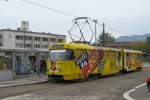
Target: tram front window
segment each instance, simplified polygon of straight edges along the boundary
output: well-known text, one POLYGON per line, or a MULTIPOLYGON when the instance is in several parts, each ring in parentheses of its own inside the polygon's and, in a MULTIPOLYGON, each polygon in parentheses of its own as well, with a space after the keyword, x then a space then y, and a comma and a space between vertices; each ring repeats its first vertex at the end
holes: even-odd
POLYGON ((67 50, 69 49, 65 50, 50 50, 49 55, 49 60, 56 61, 60 61, 73 60, 74 59, 74 55, 73 50, 67 50))

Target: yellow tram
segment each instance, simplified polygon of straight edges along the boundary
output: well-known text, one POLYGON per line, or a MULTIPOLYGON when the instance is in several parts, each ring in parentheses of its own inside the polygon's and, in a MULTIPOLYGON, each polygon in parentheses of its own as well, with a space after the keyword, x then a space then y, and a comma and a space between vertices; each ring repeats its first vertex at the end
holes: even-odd
POLYGON ((115 74, 120 73, 118 72, 123 71, 127 72, 136 70, 141 69, 142 65, 142 52, 133 50, 117 49, 114 48, 98 47, 87 44, 77 43, 64 43, 62 44, 49 45, 49 50, 47 65, 47 74, 50 78, 57 79, 69 80, 82 79, 88 79, 89 77, 93 77, 97 76, 98 77, 115 74))

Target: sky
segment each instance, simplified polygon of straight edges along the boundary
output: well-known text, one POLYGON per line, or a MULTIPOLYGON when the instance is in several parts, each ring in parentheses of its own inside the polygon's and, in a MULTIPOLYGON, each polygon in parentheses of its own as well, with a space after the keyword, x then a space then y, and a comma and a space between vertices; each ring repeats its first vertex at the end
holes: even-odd
MULTIPOLYGON (((150 0, 25 0, 27 1, 31 1, 45 6, 51 8, 58 10, 81 17, 84 16, 89 17, 92 19, 96 19, 98 20, 97 29, 97 33, 98 35, 102 33, 102 25, 103 21, 106 25, 106 32, 112 33, 113 36, 117 37, 126 35, 130 35, 141 34, 150 33, 150 10, 149 12, 150 6, 150 0)), ((8 0, 8 3, 4 0, 0 0, 0 29, 8 28, 13 29, 15 29, 20 26, 21 21, 28 21, 30 25, 30 30, 38 32, 49 32, 57 34, 62 34, 66 35, 68 30, 70 29, 73 23, 72 21, 75 17, 66 15, 43 8, 23 2, 23 0, 8 0)), ((74 33, 77 34, 79 33, 74 33)))

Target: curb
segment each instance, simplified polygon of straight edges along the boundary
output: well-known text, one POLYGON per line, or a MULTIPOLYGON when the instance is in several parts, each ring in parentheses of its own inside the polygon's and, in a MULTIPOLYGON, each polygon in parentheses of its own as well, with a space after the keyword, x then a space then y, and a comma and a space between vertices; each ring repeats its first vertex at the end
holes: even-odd
POLYGON ((26 85, 35 84, 48 82, 48 80, 43 80, 41 81, 36 81, 32 82, 20 83, 16 84, 18 83, 14 84, 10 84, 4 85, 0 85, 0 88, 10 87, 17 86, 26 85))

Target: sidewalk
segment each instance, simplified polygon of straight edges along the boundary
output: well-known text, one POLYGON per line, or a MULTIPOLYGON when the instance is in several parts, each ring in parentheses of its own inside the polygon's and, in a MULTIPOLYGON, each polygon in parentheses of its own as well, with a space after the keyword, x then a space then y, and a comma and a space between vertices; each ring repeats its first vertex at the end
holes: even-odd
POLYGON ((46 82, 47 80, 47 76, 42 74, 43 75, 38 76, 37 74, 35 75, 31 75, 27 76, 17 77, 16 79, 7 81, 0 81, 0 88, 5 87, 15 86, 22 85, 32 84, 46 82))

